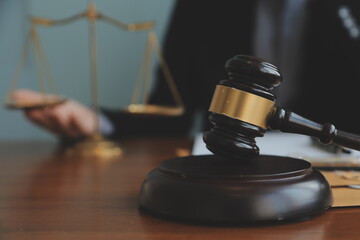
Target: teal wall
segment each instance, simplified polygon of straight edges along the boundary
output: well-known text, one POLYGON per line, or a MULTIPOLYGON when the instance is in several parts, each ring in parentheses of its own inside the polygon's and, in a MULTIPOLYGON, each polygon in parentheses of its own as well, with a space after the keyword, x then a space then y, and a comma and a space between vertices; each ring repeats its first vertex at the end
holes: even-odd
MULTIPOLYGON (((101 106, 118 109, 129 104, 136 77, 138 73, 146 39, 146 32, 125 32, 103 22, 99 21, 97 25, 98 47, 99 102, 101 106)), ((39 27, 40 37, 59 92, 64 95, 90 105, 90 91, 88 49, 88 30, 86 20, 81 20, 70 25, 49 28, 45 27, 39 27)), ((14 73, 19 59, 28 28, 27 15, 58 19, 70 16, 86 9, 88 1, 84 0, 0 0, 0 98, 4 98, 9 88, 9 84, 14 73)), ((137 22, 152 20, 156 22, 155 30, 161 42, 175 0, 95 0, 98 11, 109 16, 126 23, 137 22)), ((41 129, 26 121, 21 112, 8 110, 1 106, 0 111, 0 139, 55 139, 54 137, 41 129)), ((27 59, 26 66, 20 79, 18 87, 23 88, 38 89, 35 70, 35 63, 32 53, 27 59)))

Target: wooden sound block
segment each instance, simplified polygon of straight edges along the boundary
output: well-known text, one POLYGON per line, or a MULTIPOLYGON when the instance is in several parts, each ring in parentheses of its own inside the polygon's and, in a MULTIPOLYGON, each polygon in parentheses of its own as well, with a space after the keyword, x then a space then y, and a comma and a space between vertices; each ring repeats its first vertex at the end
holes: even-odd
POLYGON ((329 184, 320 172, 312 168, 309 162, 294 158, 262 155, 249 159, 230 160, 214 155, 204 155, 170 159, 161 163, 158 167, 149 173, 141 188, 139 201, 141 207, 158 214, 183 219, 199 221, 232 222, 240 222, 247 223, 288 220, 302 220, 321 213, 330 207, 332 203, 332 194, 329 184))

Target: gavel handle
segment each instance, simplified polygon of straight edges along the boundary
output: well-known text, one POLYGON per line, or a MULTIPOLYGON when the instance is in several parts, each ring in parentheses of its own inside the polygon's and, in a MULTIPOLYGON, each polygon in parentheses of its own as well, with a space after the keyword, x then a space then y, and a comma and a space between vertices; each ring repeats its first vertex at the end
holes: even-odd
POLYGON ((312 121, 290 111, 280 108, 276 108, 269 117, 268 121, 268 125, 271 129, 289 133, 295 133, 299 134, 306 135, 318 138, 322 143, 327 144, 333 143, 344 147, 353 149, 360 150, 360 136, 342 131, 336 129, 334 125, 329 123, 321 124, 312 121))

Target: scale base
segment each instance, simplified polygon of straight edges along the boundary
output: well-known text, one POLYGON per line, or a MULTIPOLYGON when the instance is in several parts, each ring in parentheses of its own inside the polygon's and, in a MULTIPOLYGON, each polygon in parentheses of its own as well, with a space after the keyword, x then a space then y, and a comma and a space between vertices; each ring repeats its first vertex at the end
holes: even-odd
POLYGON ((95 134, 94 136, 90 137, 90 138, 80 142, 71 147, 66 150, 66 154, 72 156, 76 155, 77 156, 79 155, 84 157, 99 158, 112 158, 121 157, 123 154, 123 149, 113 142, 105 139, 99 134, 95 134))
POLYGON ((161 163, 158 167, 149 173, 141 188, 139 201, 142 208, 158 214, 185 220, 215 222, 234 222, 249 223, 290 220, 302 220, 320 214, 331 206, 333 200, 330 186, 326 180, 320 172, 312 168, 309 162, 295 158, 261 155, 255 158, 249 159, 228 160, 214 155, 205 155, 171 159, 161 163))

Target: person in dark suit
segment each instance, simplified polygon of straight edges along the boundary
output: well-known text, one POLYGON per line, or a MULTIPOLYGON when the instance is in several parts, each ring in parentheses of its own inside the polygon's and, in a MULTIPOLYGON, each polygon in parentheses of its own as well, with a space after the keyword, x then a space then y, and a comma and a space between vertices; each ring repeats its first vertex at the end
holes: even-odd
MULTIPOLYGON (((261 0, 195 1, 177 0, 166 36, 164 49, 165 57, 168 63, 185 106, 185 114, 175 117, 135 115, 103 108, 101 112, 110 123, 112 127, 106 131, 108 135, 114 138, 141 135, 185 135, 189 133, 197 111, 201 113, 203 125, 202 130, 207 128, 207 111, 216 83, 227 77, 224 67, 225 62, 234 55, 241 54, 256 55, 278 65, 283 75, 284 83, 277 90, 278 104, 286 106, 301 115, 322 123, 330 121, 343 130, 360 133, 359 116, 356 112, 357 92, 357 82, 360 77, 360 62, 357 58, 360 53, 360 2, 345 0, 261 0)), ((37 109, 26 112, 30 120, 61 136, 72 138, 90 135, 95 129, 95 114, 80 104, 71 102, 46 110, 37 109), (76 108, 83 109, 82 116, 78 116, 76 108), (86 127, 82 126, 80 119, 88 122, 86 127), (69 110, 63 110, 68 104, 74 108, 69 110), (57 116, 65 111, 69 117, 57 116)), ((157 82, 150 99, 151 104, 170 105, 174 103, 161 72, 159 71, 157 82)), ((16 97, 21 97, 23 93, 14 93, 16 97)))
POLYGON ((359 59, 360 49, 360 2, 347 0, 341 1, 326 1, 318 0, 316 1, 311 1, 308 7, 306 33, 303 45, 303 53, 301 69, 298 73, 299 88, 296 90, 297 96, 291 107, 296 111, 305 116, 321 123, 330 122, 334 124, 338 129, 355 133, 360 134, 360 116, 357 112, 358 97, 360 93, 358 88, 360 80, 360 63, 359 59))

